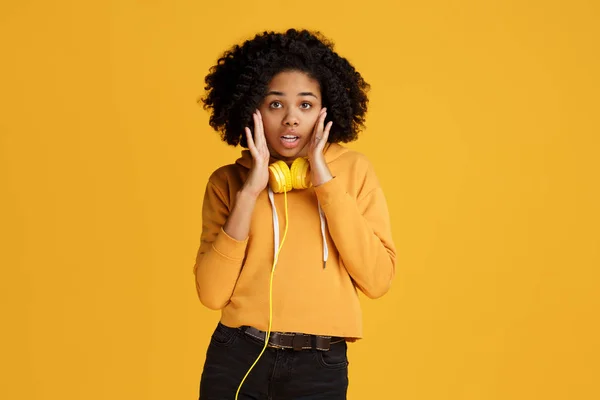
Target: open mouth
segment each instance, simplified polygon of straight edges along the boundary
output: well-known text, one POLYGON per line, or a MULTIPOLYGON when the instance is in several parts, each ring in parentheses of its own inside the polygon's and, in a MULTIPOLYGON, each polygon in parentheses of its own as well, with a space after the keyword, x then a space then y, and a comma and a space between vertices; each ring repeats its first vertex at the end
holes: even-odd
POLYGON ((285 135, 280 138, 283 145, 285 147, 289 149, 296 147, 298 145, 300 137, 295 135, 285 135))

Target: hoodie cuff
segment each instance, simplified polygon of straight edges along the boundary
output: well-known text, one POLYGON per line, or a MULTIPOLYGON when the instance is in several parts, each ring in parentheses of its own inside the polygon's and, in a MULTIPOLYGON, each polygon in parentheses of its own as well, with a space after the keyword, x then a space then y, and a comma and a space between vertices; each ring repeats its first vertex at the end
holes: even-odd
POLYGON ((314 187, 314 190, 320 203, 322 207, 337 203, 343 199, 346 193, 341 180, 335 177, 327 182, 318 186, 314 187))
POLYGON ((244 258, 248 240, 248 238, 242 241, 237 240, 233 238, 226 233, 222 227, 220 233, 217 237, 213 243, 214 250, 224 257, 229 259, 238 261, 244 258))

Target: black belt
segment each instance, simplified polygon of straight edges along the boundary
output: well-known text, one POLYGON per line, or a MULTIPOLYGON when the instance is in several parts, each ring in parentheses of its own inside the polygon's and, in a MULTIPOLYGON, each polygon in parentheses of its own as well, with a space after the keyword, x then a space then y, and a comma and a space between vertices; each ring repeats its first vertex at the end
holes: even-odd
MULTIPOLYGON (((271 332, 268 343, 269 347, 299 350, 304 350, 313 349, 323 351, 330 351, 330 345, 346 340, 344 338, 318 335, 311 335, 299 333, 271 332)), ((246 334, 262 341, 263 343, 265 340, 266 332, 249 326, 242 326, 240 329, 246 334)))

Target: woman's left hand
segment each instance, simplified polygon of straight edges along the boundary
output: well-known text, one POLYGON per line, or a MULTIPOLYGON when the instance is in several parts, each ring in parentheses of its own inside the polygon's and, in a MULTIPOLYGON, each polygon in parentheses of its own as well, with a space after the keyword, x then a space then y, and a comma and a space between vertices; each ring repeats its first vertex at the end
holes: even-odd
POLYGON ((311 178, 313 186, 318 186, 332 179, 332 175, 326 163, 323 151, 328 139, 329 133, 333 122, 329 121, 325 127, 324 122, 326 118, 326 108, 323 108, 320 113, 316 123, 314 127, 308 151, 308 157, 311 167, 311 178))

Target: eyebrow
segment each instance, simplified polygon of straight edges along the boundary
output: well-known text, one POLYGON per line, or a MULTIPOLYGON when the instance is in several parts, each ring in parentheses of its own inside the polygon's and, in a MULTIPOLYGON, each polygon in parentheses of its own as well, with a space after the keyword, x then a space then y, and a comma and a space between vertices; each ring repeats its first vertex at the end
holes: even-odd
MULTIPOLYGON (((271 91, 267 93, 266 96, 273 95, 281 96, 285 97, 286 96, 283 92, 275 91, 271 91)), ((298 96, 312 96, 316 98, 318 98, 314 93, 310 92, 302 92, 298 93, 298 96)))

